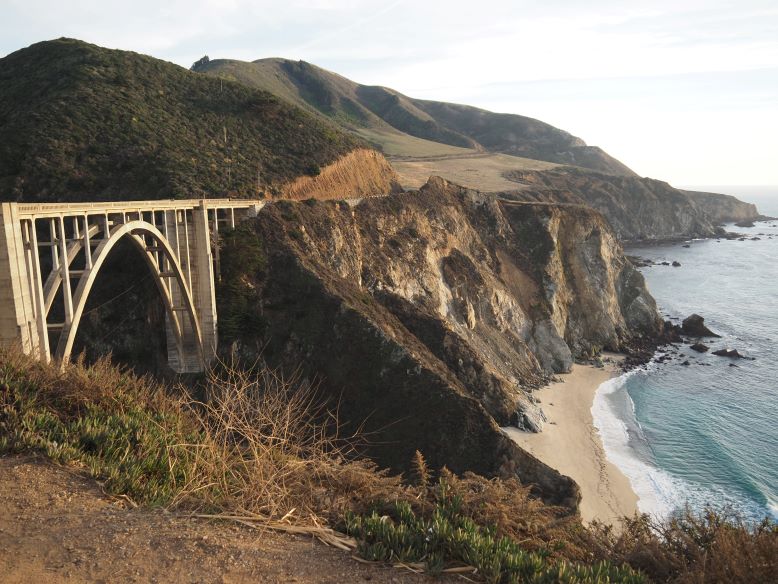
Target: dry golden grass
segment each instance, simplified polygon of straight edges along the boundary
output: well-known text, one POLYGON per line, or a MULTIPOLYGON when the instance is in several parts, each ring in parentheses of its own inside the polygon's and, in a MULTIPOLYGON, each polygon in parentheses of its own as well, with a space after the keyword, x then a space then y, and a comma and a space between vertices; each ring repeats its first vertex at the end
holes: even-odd
POLYGON ((520 190, 523 186, 504 177, 506 173, 519 170, 545 170, 559 165, 552 163, 528 159, 505 154, 493 153, 481 153, 472 151, 463 155, 435 156, 412 158, 390 158, 391 163, 396 172, 403 187, 409 189, 416 189, 423 185, 430 176, 440 176, 459 185, 484 192, 500 192, 520 190))
POLYGON ((748 524, 738 517, 709 510, 700 514, 687 509, 677 516, 661 521, 654 520, 646 515, 623 520, 622 530, 617 533, 609 526, 593 525, 593 544, 600 546, 597 556, 606 556, 616 562, 624 562, 642 571, 655 581, 691 584, 778 582, 778 525, 766 519, 758 525, 748 524))
POLYGON ((402 491, 400 478, 378 471, 371 462, 354 458, 354 439, 339 438, 337 416, 317 400, 315 390, 296 376, 287 378, 279 371, 264 367, 246 370, 222 364, 208 373, 205 385, 205 399, 187 404, 203 432, 199 444, 188 445, 197 464, 191 481, 183 487, 173 503, 202 499, 207 506, 268 519, 318 524, 340 516, 347 510, 367 508, 373 502, 402 491))

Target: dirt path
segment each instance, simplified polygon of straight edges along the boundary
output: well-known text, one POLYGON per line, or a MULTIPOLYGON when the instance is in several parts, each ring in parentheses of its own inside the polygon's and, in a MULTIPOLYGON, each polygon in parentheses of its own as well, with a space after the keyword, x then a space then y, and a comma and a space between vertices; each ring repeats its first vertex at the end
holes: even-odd
POLYGON ((363 565, 349 558, 348 554, 325 546, 308 538, 251 529, 240 526, 194 520, 164 512, 133 509, 102 494, 96 483, 66 469, 33 457, 0 457, 0 579, 4 584, 77 582, 224 583, 336 583, 369 582, 381 584, 433 582, 430 578, 379 565, 363 565))

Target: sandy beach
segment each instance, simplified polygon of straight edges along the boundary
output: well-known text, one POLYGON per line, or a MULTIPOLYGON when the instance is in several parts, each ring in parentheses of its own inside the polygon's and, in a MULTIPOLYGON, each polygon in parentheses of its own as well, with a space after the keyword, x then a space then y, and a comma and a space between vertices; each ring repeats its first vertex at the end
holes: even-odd
POLYGON ((615 366, 609 365, 602 369, 590 366, 574 365, 571 373, 560 375, 561 382, 553 383, 535 393, 548 420, 541 433, 524 432, 514 428, 505 428, 506 433, 523 448, 562 473, 571 477, 578 483, 582 491, 581 514, 585 523, 594 519, 615 524, 620 517, 625 515, 632 516, 637 510, 637 497, 631 488, 629 481, 618 468, 607 460, 599 435, 593 425, 591 409, 597 388, 605 381, 619 374, 615 366))

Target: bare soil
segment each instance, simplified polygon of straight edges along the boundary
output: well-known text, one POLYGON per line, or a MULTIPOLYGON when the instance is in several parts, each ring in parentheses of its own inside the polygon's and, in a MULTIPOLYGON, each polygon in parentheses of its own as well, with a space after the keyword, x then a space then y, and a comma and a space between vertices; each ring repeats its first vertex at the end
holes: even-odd
POLYGON ((380 564, 362 564, 352 559, 349 554, 326 546, 313 539, 265 530, 256 530, 240 525, 194 519, 160 510, 135 509, 128 502, 104 495, 97 483, 73 470, 52 464, 38 457, 0 457, 0 579, 4 584, 77 582, 222 583, 336 583, 369 582, 380 584, 433 582, 431 578, 380 564))

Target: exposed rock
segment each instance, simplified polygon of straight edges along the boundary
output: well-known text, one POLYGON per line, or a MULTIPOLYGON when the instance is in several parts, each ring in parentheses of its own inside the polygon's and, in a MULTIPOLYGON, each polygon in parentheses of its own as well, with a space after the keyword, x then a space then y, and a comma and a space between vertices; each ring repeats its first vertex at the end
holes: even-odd
POLYGON ((677 261, 673 261, 672 264, 673 267, 680 267, 681 265, 681 263, 677 261))
POLYGON ((711 352, 713 355, 732 358, 737 359, 747 359, 754 360, 739 353, 737 349, 722 349, 711 352))
POLYGON ((250 361, 261 353, 269 363, 321 381, 320 391, 338 401, 345 433, 363 424, 371 439, 369 453, 383 465, 403 470, 419 448, 433 467, 447 466, 456 472, 472 471, 487 475, 517 475, 547 500, 574 507, 579 495, 575 484, 516 446, 499 428, 512 422, 539 429, 543 419, 524 391, 543 384, 553 373, 569 370, 574 358, 593 356, 602 349, 625 350, 655 338, 663 326, 641 275, 625 257, 612 231, 599 213, 585 207, 507 202, 463 189, 434 178, 418 193, 367 199, 353 207, 341 202, 283 202, 266 206, 255 220, 244 223, 236 234, 258 243, 267 255, 264 268, 246 273, 246 262, 237 261, 229 272, 230 238, 222 251, 224 302, 239 289, 250 301, 238 320, 258 324, 234 339, 222 334, 222 342, 250 361))
POLYGON ((735 223, 736 226, 739 227, 748 228, 753 227, 755 226, 753 220, 743 220, 735 223))
POLYGON ((542 431, 544 423, 548 421, 542 409, 532 404, 522 406, 514 415, 511 421, 514 426, 521 430, 537 433, 542 431))
POLYGON ((690 245, 688 244, 686 244, 681 247, 685 248, 690 248, 690 245))
POLYGON ((708 352, 709 348, 707 345, 706 345, 702 343, 698 342, 691 345, 690 346, 691 349, 700 353, 708 352))
POLYGON ((734 196, 722 194, 692 191, 682 191, 692 199, 698 208, 705 212, 714 224, 733 222, 752 221, 760 217, 760 215, 755 205, 741 201, 734 196))
POLYGON ((713 199, 677 189, 662 181, 632 176, 614 176, 593 171, 566 167, 539 171, 516 171, 505 174, 507 178, 521 185, 521 191, 509 196, 524 200, 586 204, 596 209, 606 217, 620 239, 627 241, 685 239, 692 237, 711 237, 721 231, 715 227, 724 211, 710 214, 721 205, 717 201, 720 196, 737 210, 743 206, 743 214, 758 215, 754 206, 725 195, 715 195, 713 199))
POLYGON ((683 321, 681 329, 683 334, 692 337, 711 337, 720 338, 720 336, 714 333, 704 325, 704 318, 697 314, 692 314, 683 321))
POLYGON ((634 266, 639 268, 642 267, 646 267, 654 265, 654 261, 650 259, 640 257, 638 256, 628 255, 624 257, 626 257, 634 266))

